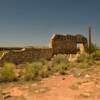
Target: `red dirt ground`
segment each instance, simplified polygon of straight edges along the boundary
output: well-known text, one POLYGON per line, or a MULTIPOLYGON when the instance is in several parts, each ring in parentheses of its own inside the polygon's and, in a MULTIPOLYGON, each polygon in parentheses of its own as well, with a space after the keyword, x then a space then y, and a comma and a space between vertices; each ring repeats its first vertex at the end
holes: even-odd
MULTIPOLYGON (((87 81, 86 79, 84 80, 85 79, 76 78, 72 75, 66 76, 56 75, 45 79, 40 82, 32 83, 34 82, 26 83, 28 82, 24 83, 21 84, 19 82, 17 85, 13 83, 9 83, 5 86, 5 85, 2 86, 3 90, 10 93, 11 97, 6 98, 5 100, 100 100, 100 84, 95 82, 96 81, 87 81), (3 86, 6 87, 4 90, 3 86)), ((4 100, 2 97, 0 100, 4 100)))
POLYGON ((0 100, 100 100, 100 62, 96 64, 94 65, 96 66, 91 66, 90 68, 86 68, 80 69, 75 67, 70 71, 69 75, 61 76, 63 75, 56 74, 47 78, 45 78, 41 81, 35 82, 28 81, 30 82, 14 82, 4 83, 0 83, 0 100), (78 76, 74 75, 74 72, 79 75, 81 76, 78 76), (78 73, 82 72, 81 73, 81 74, 78 73))

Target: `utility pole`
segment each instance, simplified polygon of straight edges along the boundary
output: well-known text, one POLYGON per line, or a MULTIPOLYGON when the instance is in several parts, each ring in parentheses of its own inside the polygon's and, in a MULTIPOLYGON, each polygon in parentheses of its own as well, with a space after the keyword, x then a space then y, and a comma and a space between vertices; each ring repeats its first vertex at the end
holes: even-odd
POLYGON ((89 34, 88 41, 89 53, 90 55, 91 53, 91 44, 92 46, 91 39, 91 27, 89 27, 89 31, 88 36, 89 34))

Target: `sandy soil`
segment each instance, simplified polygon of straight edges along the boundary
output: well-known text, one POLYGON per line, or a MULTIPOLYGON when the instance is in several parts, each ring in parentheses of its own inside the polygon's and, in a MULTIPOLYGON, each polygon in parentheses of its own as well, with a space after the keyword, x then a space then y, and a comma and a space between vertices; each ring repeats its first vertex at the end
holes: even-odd
POLYGON ((72 75, 68 76, 64 76, 56 75, 58 76, 53 76, 43 80, 43 81, 36 83, 30 82, 29 84, 28 82, 24 84, 25 83, 18 83, 17 85, 13 83, 3 84, 1 88, 2 92, 0 96, 1 96, 0 100, 5 100, 3 99, 10 100, 100 100, 100 84, 93 81, 87 81, 83 79, 77 78, 76 78, 73 76, 72 75), (8 93, 8 97, 6 97, 7 95, 8 93), (3 97, 4 95, 5 97, 5 98, 3 97))
POLYGON ((39 82, 20 82, 4 83, 0 83, 0 100, 100 100, 100 67, 96 68, 94 67, 91 72, 90 74, 85 74, 84 76, 80 77, 75 77, 74 75, 70 75, 62 76, 57 74, 52 76, 48 78, 46 78, 39 82))

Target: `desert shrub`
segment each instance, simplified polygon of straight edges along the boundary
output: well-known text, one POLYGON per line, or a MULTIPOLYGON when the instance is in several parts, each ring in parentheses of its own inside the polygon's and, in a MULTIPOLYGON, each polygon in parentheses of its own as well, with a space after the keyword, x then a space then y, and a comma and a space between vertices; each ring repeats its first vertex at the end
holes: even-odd
POLYGON ((74 68, 76 65, 76 63, 72 62, 74 63, 70 62, 66 65, 67 69, 68 70, 74 68))
POLYGON ((97 49, 96 52, 97 55, 100 55, 100 49, 97 49))
POLYGON ((79 63, 77 64, 77 68, 86 69, 90 68, 92 66, 88 63, 84 62, 83 63, 79 63))
POLYGON ((85 48, 87 53, 92 53, 96 52, 97 46, 96 45, 92 43, 90 48, 88 47, 85 48))
POLYGON ((58 64, 57 68, 58 66, 58 71, 61 75, 65 75, 66 73, 67 66, 65 64, 61 63, 62 64, 58 64))
POLYGON ((61 54, 58 54, 60 55, 56 55, 53 59, 52 62, 58 64, 62 63, 67 64, 68 62, 68 60, 66 56, 61 54))
POLYGON ((62 75, 68 74, 67 71, 72 68, 75 67, 73 63, 68 62, 67 64, 62 63, 58 65, 58 69, 59 67, 58 72, 62 75))
POLYGON ((45 65, 49 63, 48 62, 46 59, 40 59, 37 61, 43 64, 41 65, 45 65))
POLYGON ((90 65, 94 63, 94 61, 95 61, 93 56, 91 55, 80 55, 77 60, 77 62, 83 63, 82 62, 90 64, 90 65))
POLYGON ((67 69, 68 69, 69 65, 68 63, 64 64, 66 63, 60 63, 62 62, 58 63, 52 63, 52 64, 49 68, 51 73, 57 73, 57 72, 61 74, 65 74, 67 69))
POLYGON ((4 51, 0 51, 0 58, 2 56, 3 52, 4 51))
POLYGON ((14 81, 16 79, 16 75, 14 70, 15 66, 14 64, 10 63, 5 63, 1 71, 1 76, 0 74, 1 78, 1 81, 14 81))
POLYGON ((93 56, 95 60, 100 60, 100 49, 97 49, 95 53, 94 52, 93 56))
POLYGON ((40 69, 41 71, 42 63, 38 62, 33 62, 35 63, 27 63, 25 68, 22 74, 22 78, 25 80, 33 80, 37 78, 39 71, 40 69))
POLYGON ((44 78, 49 76, 49 74, 48 65, 43 65, 41 69, 41 71, 40 69, 38 73, 40 77, 44 78))
POLYGON ((36 75, 36 71, 34 67, 30 64, 27 64, 27 66, 23 72, 22 77, 26 80, 30 80, 34 79, 36 75))
POLYGON ((64 55, 58 54, 60 55, 55 56, 52 60, 52 62, 50 62, 49 67, 50 72, 52 73, 56 73, 57 72, 64 75, 65 73, 66 75, 66 70, 67 70, 69 66, 70 68, 70 66, 69 62, 66 56, 64 55))

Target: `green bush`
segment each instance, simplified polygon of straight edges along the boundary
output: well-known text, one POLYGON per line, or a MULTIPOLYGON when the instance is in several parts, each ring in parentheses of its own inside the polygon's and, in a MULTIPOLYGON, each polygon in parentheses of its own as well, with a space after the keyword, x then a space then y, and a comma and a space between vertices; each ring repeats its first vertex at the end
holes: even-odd
POLYGON ((45 59, 40 59, 39 58, 38 63, 40 62, 43 66, 44 65, 48 64, 48 61, 45 59))
POLYGON ((65 75, 66 73, 67 66, 64 64, 62 63, 57 66, 58 67, 58 71, 61 75, 65 75))
POLYGON ((16 79, 15 70, 14 72, 15 65, 11 63, 5 63, 1 71, 1 76, 0 74, 1 78, 1 81, 14 81, 16 79))
POLYGON ((24 80, 33 80, 37 78, 38 76, 39 70, 41 70, 42 65, 43 64, 39 62, 35 62, 33 63, 29 63, 31 64, 27 63, 24 70, 24 72, 23 70, 22 76, 24 80))
POLYGON ((3 52, 4 51, 0 51, 0 58, 2 56, 3 52))
POLYGON ((96 52, 97 46, 95 44, 91 44, 91 47, 87 47, 85 48, 87 53, 93 54, 92 53, 96 52))
POLYGON ((41 70, 38 71, 40 72, 38 72, 40 77, 44 78, 49 76, 49 74, 48 65, 43 65, 45 66, 42 66, 41 70))
POLYGON ((80 55, 82 56, 78 57, 77 62, 82 62, 80 63, 85 62, 89 64, 90 63, 91 64, 95 62, 93 61, 95 61, 93 56, 91 55, 80 55))
POLYGON ((51 73, 55 73, 66 74, 67 69, 70 67, 69 64, 69 63, 64 64, 66 63, 53 63, 51 67, 49 67, 51 73))
POLYGON ((67 64, 68 62, 68 60, 66 56, 61 54, 58 54, 60 55, 56 55, 53 59, 52 62, 58 64, 62 63, 67 64))
POLYGON ((65 73, 66 75, 66 70, 68 69, 69 65, 69 63, 67 57, 64 55, 58 54, 60 55, 55 56, 52 60, 51 63, 50 61, 48 66, 50 67, 48 67, 50 71, 50 73, 56 73, 57 72, 64 75, 65 73))
POLYGON ((92 66, 88 63, 84 62, 85 63, 78 63, 76 67, 80 69, 87 69, 91 67, 92 66))
POLYGON ((100 60, 100 49, 97 49, 95 53, 94 52, 93 56, 95 60, 100 60))

